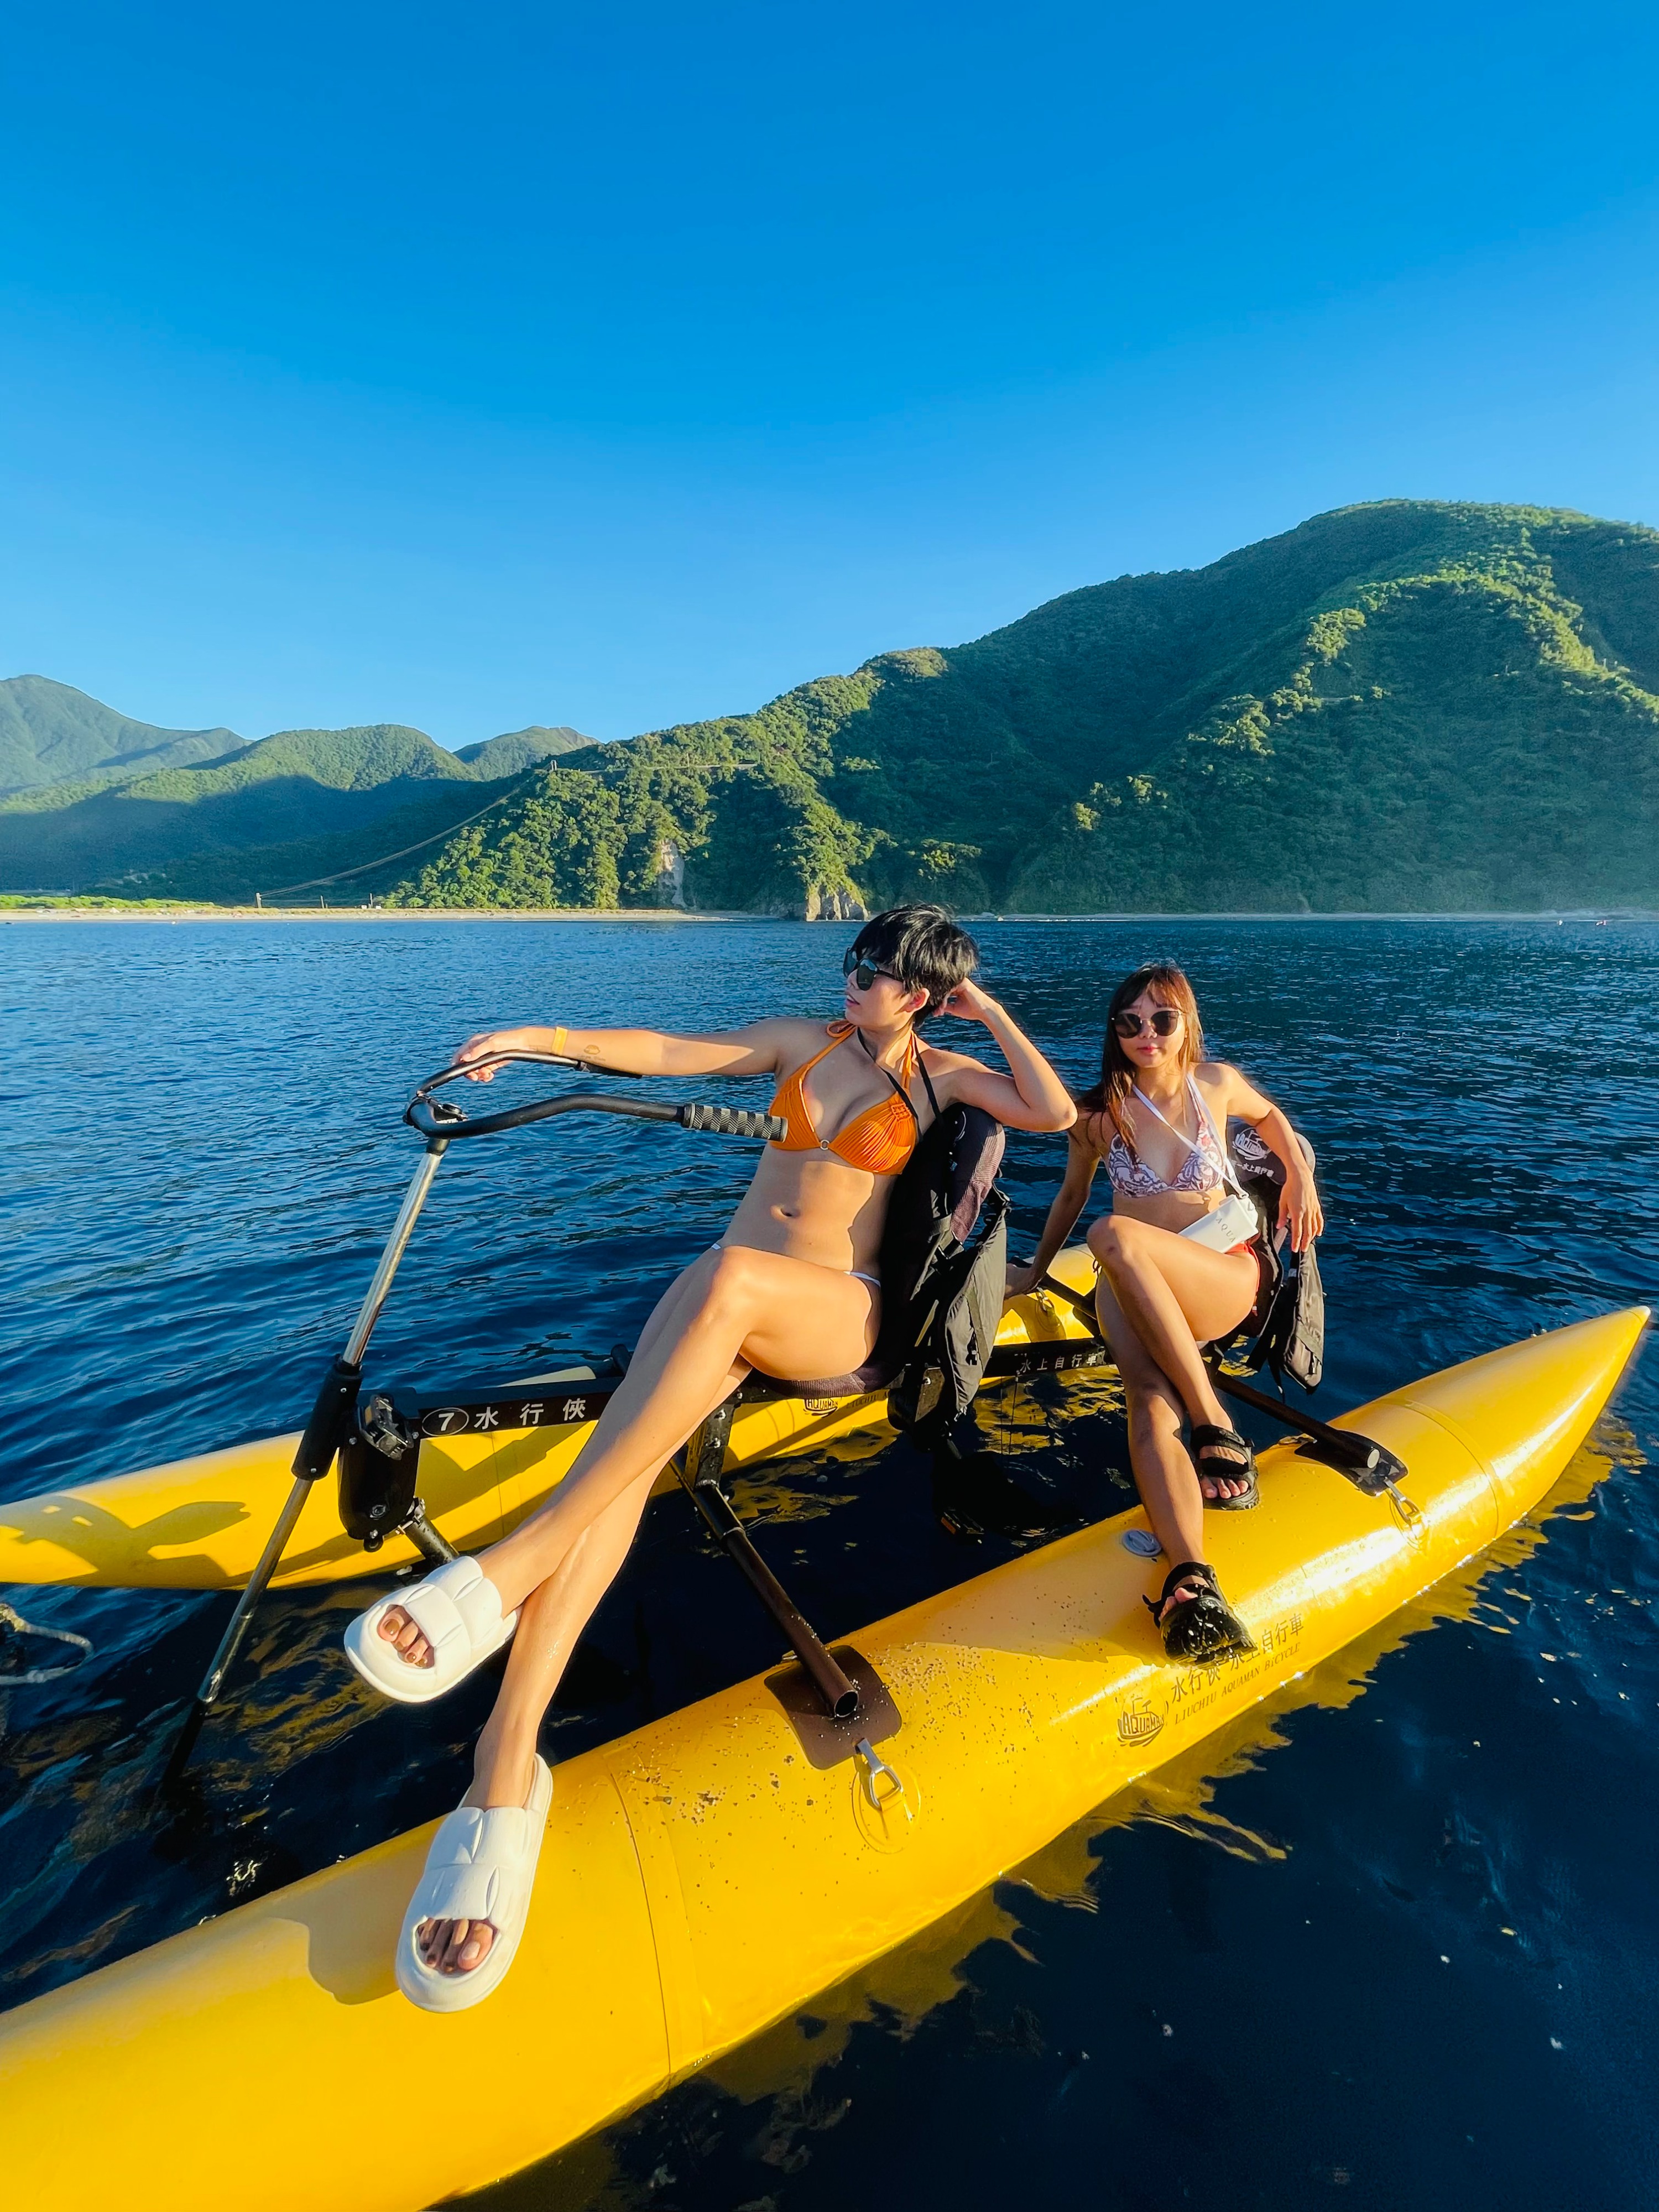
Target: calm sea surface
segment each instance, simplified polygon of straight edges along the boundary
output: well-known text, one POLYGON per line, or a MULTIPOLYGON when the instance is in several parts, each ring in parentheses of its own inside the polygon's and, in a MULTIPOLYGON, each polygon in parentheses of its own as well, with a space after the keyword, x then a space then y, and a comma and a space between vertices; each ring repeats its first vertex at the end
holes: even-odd
MULTIPOLYGON (((1597 1435, 1607 1479, 1570 1480, 1535 1528, 1182 1771, 1101 1812, 1017 1879, 698 2082, 483 2199, 499 2212, 598 2203, 716 2212, 837 2212, 872 2198, 915 2207, 1211 2203, 1548 2211, 1659 2203, 1659 1929, 1653 1840, 1659 1828, 1658 1359, 1648 1352, 1597 1435)), ((6 1143, 0 1192, 2 1497, 296 1427, 352 1316, 416 1154, 398 1116, 409 1090, 474 1029, 528 1018, 700 1028, 769 1012, 835 1012, 843 932, 829 927, 341 923, 13 926, 0 930, 6 1143)), ((1213 1044, 1285 1103, 1317 1146, 1328 1218, 1329 1370, 1315 1408, 1331 1411, 1511 1339, 1659 1292, 1659 927, 1646 922, 986 926, 985 977, 1076 1080, 1092 1076, 1110 986, 1141 958, 1172 953, 1194 975, 1213 1044)), ((76 1675, 0 1693, 0 1968, 11 2001, 36 1993, 453 1806, 492 1686, 481 1680, 424 1712, 378 1704, 346 1673, 337 1641, 362 1584, 273 1597, 191 1766, 193 1799, 158 1815, 151 1785, 229 1606, 210 1595, 11 1590, 28 1618, 89 1636, 96 1654, 76 1675)), ((371 1371, 416 1383, 516 1370, 631 1338, 669 1275, 718 1234, 752 1163, 750 1146, 574 1120, 450 1154, 376 1340, 371 1371)), ((672 1498, 659 1501, 548 1723, 557 1759, 773 1662, 778 1638, 672 1498)), ((1006 1539, 964 1547, 936 1522, 925 1462, 900 1445, 850 1463, 791 1462, 768 1486, 771 1549, 822 1632, 843 1632, 1011 1554, 1006 1539)), ((1055 1510, 1094 1517, 1124 1504, 1124 1438, 1109 1408, 1076 1417, 1029 1395, 989 1439, 1055 1510)), ((1034 1231, 1062 1167, 1062 1140, 1014 1139, 1009 1178, 1024 1230, 1034 1231)), ((436 2125, 442 2085, 428 2081, 388 2124, 436 2125)), ((704 1085, 703 1094, 762 1104, 754 1085, 704 1085)))

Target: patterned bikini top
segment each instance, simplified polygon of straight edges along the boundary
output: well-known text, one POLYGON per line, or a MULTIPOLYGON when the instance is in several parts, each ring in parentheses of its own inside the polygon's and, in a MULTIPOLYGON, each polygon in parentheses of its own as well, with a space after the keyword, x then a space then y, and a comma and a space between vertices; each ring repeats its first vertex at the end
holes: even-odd
POLYGON ((1170 1193, 1201 1195, 1233 1186, 1234 1179, 1207 1109, 1190 1074, 1187 1088, 1194 1106, 1198 1129, 1196 1141, 1175 1127, 1137 1086, 1133 1086, 1134 1098, 1188 1147, 1187 1156, 1173 1180, 1166 1182, 1127 1146, 1121 1133, 1115 1133, 1106 1155, 1106 1168, 1114 1189, 1129 1197, 1147 1198, 1170 1193))
POLYGON ((919 1068, 927 1084, 913 1031, 899 1078, 887 1077, 892 1087, 888 1095, 852 1118, 829 1140, 818 1136, 804 1091, 804 1078, 854 1031, 851 1022, 837 1022, 830 1025, 830 1044, 782 1080, 772 1102, 770 1112, 788 1121, 788 1133, 770 1142, 785 1152, 825 1151, 851 1167, 876 1175, 896 1175, 908 1164, 919 1134, 919 1118, 908 1097, 908 1087, 919 1068))

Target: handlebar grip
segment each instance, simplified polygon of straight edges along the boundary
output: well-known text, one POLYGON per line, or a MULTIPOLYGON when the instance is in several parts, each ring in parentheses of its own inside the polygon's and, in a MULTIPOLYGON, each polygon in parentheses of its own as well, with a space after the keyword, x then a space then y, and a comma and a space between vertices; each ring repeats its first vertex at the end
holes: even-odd
POLYGON ((682 1126, 689 1129, 750 1137, 781 1139, 787 1135, 788 1123, 785 1118, 763 1112, 694 1103, 680 1106, 678 1117, 682 1126))

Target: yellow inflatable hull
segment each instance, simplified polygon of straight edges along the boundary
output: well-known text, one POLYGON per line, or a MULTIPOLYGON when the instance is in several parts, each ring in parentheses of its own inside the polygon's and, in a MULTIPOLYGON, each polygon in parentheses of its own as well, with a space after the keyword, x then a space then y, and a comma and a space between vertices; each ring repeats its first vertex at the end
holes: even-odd
POLYGON ((414 2010, 393 1990, 392 1946, 431 1831, 425 1827, 32 2002, 0 2021, 0 2116, 14 2201, 70 2211, 407 2212, 524 2167, 653 2094, 925 1928, 1139 1776, 1181 1753, 1376 1624, 1483 1547, 1541 1498, 1586 1435, 1632 1351, 1646 1315, 1638 1309, 1577 1325, 1483 1357, 1376 1401, 1348 1418, 1407 1461, 1414 1520, 1285 1446, 1264 1453, 1260 1510, 1210 1522, 1212 1556, 1258 1648, 1207 1669, 1169 1667, 1141 1600, 1162 1574, 1121 1540, 1143 1518, 1131 1512, 1041 1549, 870 1628, 853 1639, 891 1687, 903 1727, 880 1747, 904 1784, 902 1802, 873 1811, 853 1764, 816 1771, 762 1678, 751 1680, 562 1765, 524 1947, 501 1991, 473 2011, 441 2018, 414 2010))
MULTIPOLYGON (((0 1504, 0 1583, 216 1589, 240 1588, 252 1571, 291 1487, 296 1432, 0 1504)), ((416 1486, 431 1522, 458 1550, 476 1550, 496 1540, 540 1504, 572 1465, 593 1425, 550 1421, 546 1426, 422 1440, 416 1486)), ((781 1399, 740 1406, 734 1419, 727 1462, 738 1466, 818 1450, 862 1431, 878 1442, 887 1430, 885 1392, 842 1400, 781 1399)), ((407 1538, 394 1537, 373 1555, 342 1530, 332 1480, 314 1486, 272 1583, 276 1588, 392 1572, 418 1556, 407 1538)), ((1066 1305, 1042 1295, 1011 1301, 999 1332, 999 1346, 1089 1339, 1087 1330, 1066 1305)), ((1053 1272, 1073 1288, 1090 1290, 1095 1279, 1090 1255, 1080 1248, 1062 1255, 1053 1272)), ((556 1388, 542 1390, 550 1414, 559 1407, 556 1388)))

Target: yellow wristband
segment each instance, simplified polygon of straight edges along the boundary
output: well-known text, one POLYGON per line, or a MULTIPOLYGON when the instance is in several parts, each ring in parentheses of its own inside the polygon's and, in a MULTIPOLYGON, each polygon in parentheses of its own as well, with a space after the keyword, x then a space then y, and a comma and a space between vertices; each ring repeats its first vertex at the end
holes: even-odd
POLYGON ((551 1050, 554 1055, 558 1055, 565 1053, 567 1047, 568 1032, 565 1025, 559 1025, 555 1028, 551 1050))

